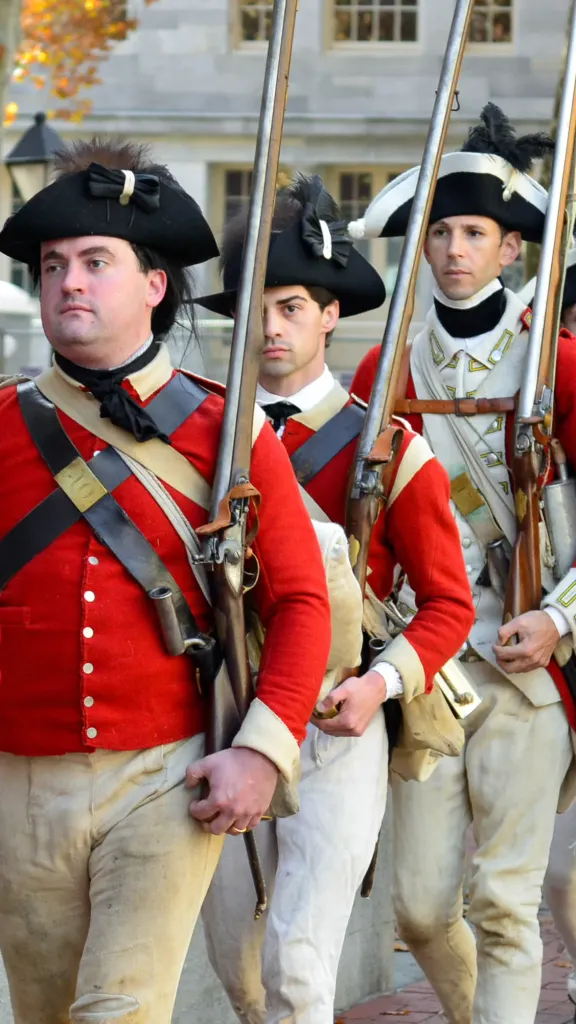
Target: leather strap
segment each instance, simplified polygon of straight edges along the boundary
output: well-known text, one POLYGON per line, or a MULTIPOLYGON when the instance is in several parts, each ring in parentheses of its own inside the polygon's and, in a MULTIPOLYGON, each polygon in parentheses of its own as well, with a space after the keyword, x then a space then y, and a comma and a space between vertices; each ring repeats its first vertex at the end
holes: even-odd
MULTIPOLYGON (((79 509, 69 500, 64 492, 58 487, 8 532, 0 542, 0 591, 34 557, 45 549, 82 517, 79 509)), ((163 433, 172 434, 203 402, 210 394, 183 374, 177 374, 146 408, 163 433)), ((113 448, 106 448, 91 459, 88 466, 107 491, 112 491, 131 476, 129 468, 113 448)), ((53 404, 44 399, 49 406, 53 404)))
MULTIPOLYGON (((158 587, 168 587, 172 590, 174 602, 179 618, 186 630, 185 636, 193 637, 200 633, 181 589, 157 554, 155 550, 111 494, 106 490, 101 497, 81 513, 93 529, 98 540, 108 547, 134 579, 148 593, 158 587)), ((79 452, 61 425, 54 405, 40 393, 32 380, 18 386, 18 399, 27 428, 40 454, 55 477, 76 460, 83 461, 79 452)))
POLYGON ((360 435, 366 411, 353 403, 346 406, 324 424, 290 456, 290 460, 299 484, 304 487, 352 441, 360 435))
POLYGON ((393 412, 398 415, 421 414, 452 415, 467 417, 477 415, 513 412, 516 408, 517 401, 515 397, 490 398, 459 398, 452 400, 415 399, 397 399, 393 412))

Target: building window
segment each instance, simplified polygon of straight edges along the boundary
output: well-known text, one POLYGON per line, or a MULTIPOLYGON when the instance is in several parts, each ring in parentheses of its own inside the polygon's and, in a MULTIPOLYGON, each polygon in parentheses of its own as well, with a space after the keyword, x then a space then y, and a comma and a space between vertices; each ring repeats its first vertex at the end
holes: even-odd
POLYGON ((496 44, 512 42, 512 30, 513 0, 476 0, 475 9, 472 15, 470 33, 470 42, 475 43, 489 43, 496 44))
MULTIPOLYGON (((373 196, 373 175, 369 172, 347 172, 339 172, 338 183, 338 200, 343 218, 347 221, 359 219, 364 213, 373 196)), ((369 258, 370 250, 370 240, 364 240, 355 244, 364 257, 369 258)))
POLYGON ((418 37, 418 0, 359 0, 334 0, 334 42, 339 43, 366 43, 415 42, 418 37))
POLYGON ((242 43, 267 42, 270 37, 273 4, 273 0, 238 0, 239 39, 242 43))
POLYGON ((230 169, 225 171, 224 190, 224 222, 225 224, 236 215, 247 208, 249 200, 252 181, 252 170, 246 169, 230 169))

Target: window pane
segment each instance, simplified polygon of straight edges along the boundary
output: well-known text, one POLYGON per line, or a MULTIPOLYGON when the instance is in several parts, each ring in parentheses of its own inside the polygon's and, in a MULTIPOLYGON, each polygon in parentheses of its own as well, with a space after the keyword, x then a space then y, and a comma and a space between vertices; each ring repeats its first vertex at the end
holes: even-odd
POLYGON ((263 18, 263 23, 264 21, 261 37, 264 41, 269 41, 271 35, 272 13, 271 11, 265 11, 263 18))
POLYGON ((416 12, 406 12, 406 11, 401 14, 401 26, 400 37, 401 41, 416 41, 417 36, 416 27, 416 12))
POLYGON ((372 40, 373 24, 373 13, 364 11, 358 14, 358 24, 357 37, 358 41, 368 41, 372 40))
MULTIPOLYGON (((362 204, 367 203, 372 199, 372 175, 369 173, 358 174, 358 197, 362 204)), ((360 212, 363 213, 364 209, 360 212)))
POLYGON ((382 12, 380 15, 379 38, 380 41, 394 41, 394 14, 391 12, 382 12))
POLYGON ((511 38, 511 17, 510 13, 499 13, 494 16, 493 25, 493 42, 510 42, 511 38))
POLYGON ((243 171, 227 171, 225 185, 227 196, 237 196, 242 194, 242 183, 243 171))
POLYGON ((487 13, 476 12, 472 15, 470 34, 470 40, 473 42, 485 42, 489 39, 488 32, 488 17, 487 13))
POLYGON ((352 36, 351 29, 351 14, 344 11, 337 11, 335 21, 335 39, 338 41, 346 41, 351 40, 352 36))
POLYGON ((340 174, 340 198, 341 202, 352 200, 354 198, 353 181, 353 174, 340 174))
POLYGON ((259 18, 258 11, 254 10, 244 10, 242 13, 241 32, 243 41, 256 41, 259 37, 259 18))

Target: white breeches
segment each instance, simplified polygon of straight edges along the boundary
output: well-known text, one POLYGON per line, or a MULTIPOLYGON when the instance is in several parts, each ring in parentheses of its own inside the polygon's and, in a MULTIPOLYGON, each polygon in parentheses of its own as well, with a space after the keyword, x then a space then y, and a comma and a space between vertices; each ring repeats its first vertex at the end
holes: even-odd
POLYGON ((259 922, 253 921, 254 895, 241 840, 229 837, 202 910, 210 959, 240 1020, 254 1024, 332 1024, 337 968, 354 899, 373 852, 385 809, 387 785, 387 739, 383 713, 377 714, 361 739, 329 737, 310 724, 301 752, 302 780, 299 789, 301 809, 295 816, 261 824, 255 832, 269 891, 271 907, 259 922))
POLYGON ((574 804, 564 814, 557 815, 549 862, 544 884, 544 895, 558 930, 574 965, 574 969, 568 981, 568 990, 572 999, 576 1003, 576 804, 574 804))
POLYGON ((542 948, 537 917, 561 784, 572 757, 567 717, 560 702, 537 708, 485 662, 466 665, 484 702, 466 721, 467 739, 464 751, 458 758, 444 758, 426 783, 393 782, 395 903, 399 929, 436 991, 452 1024, 533 1024, 540 992, 542 948), (461 912, 466 830, 472 822, 477 847, 471 866, 469 921, 476 928, 477 946, 461 912))
POLYGON ((178 982, 195 923, 222 846, 222 839, 204 833, 187 813, 191 794, 184 785, 186 767, 203 755, 204 736, 137 752, 110 752, 29 758, 0 753, 0 949, 5 963, 16 1024, 107 1024, 116 1020, 130 1024, 170 1024, 178 982))

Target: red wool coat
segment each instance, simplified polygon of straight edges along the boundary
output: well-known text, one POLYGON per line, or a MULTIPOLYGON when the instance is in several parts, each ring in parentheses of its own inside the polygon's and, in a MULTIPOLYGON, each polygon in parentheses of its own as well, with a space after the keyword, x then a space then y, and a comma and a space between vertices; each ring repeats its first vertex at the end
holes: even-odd
MULTIPOLYGON (((419 611, 404 634, 421 661, 425 676, 427 693, 432 687, 434 676, 449 658, 453 656, 465 641, 473 621, 474 614, 459 536, 449 505, 449 484, 447 474, 434 458, 418 470, 387 511, 382 510, 374 528, 369 556, 369 583, 378 598, 384 600, 392 590, 396 565, 400 565, 407 573, 417 596, 419 611)), ((310 481, 306 489, 331 520, 344 526, 347 487, 357 443, 354 439, 310 481)), ((297 419, 289 418, 282 439, 289 454, 297 450, 315 431, 297 419)), ((390 488, 391 490, 405 454, 414 434, 406 430, 390 488)))
MULTIPOLYGON (((0 593, 0 750, 23 755, 53 755, 99 748, 121 750, 145 748, 182 739, 203 731, 205 707, 192 681, 188 658, 167 655, 150 600, 108 549, 99 543, 85 520, 80 520, 21 570, 0 593)), ((323 567, 315 535, 294 480, 290 463, 269 425, 265 424, 253 447, 252 480, 261 493, 260 529, 254 547, 262 569, 256 595, 260 615, 267 631, 257 694, 300 743, 322 682, 330 645, 330 618, 323 567)), ((0 390, 0 537, 4 535, 55 488, 54 480, 35 447, 24 424, 14 386, 0 390)), ((181 587, 202 630, 213 628, 212 616, 191 571, 182 542, 154 500, 133 476, 114 491, 117 500, 151 543, 181 587)), ((187 457, 207 482, 212 484, 222 419, 223 399, 214 393, 173 435, 172 445, 187 457)), ((86 461, 106 444, 61 412, 61 423, 86 461)), ((194 528, 207 521, 207 511, 166 485, 194 528)))
MULTIPOLYGON (((576 468, 576 337, 563 328, 559 335, 558 358, 555 391, 555 413, 554 432, 562 444, 571 465, 576 468)), ((377 345, 368 352, 359 365, 351 386, 351 392, 364 401, 368 401, 374 379, 381 347, 377 345)), ((553 659, 549 664, 548 669, 554 680, 562 697, 571 726, 576 729, 576 710, 570 696, 560 669, 553 659)), ((507 415, 506 431, 507 439, 507 462, 511 464, 513 447, 514 413, 507 415)), ((423 430, 422 415, 414 414, 405 417, 415 431, 421 434, 423 430)), ((411 373, 408 378, 405 398, 417 398, 411 373)))

